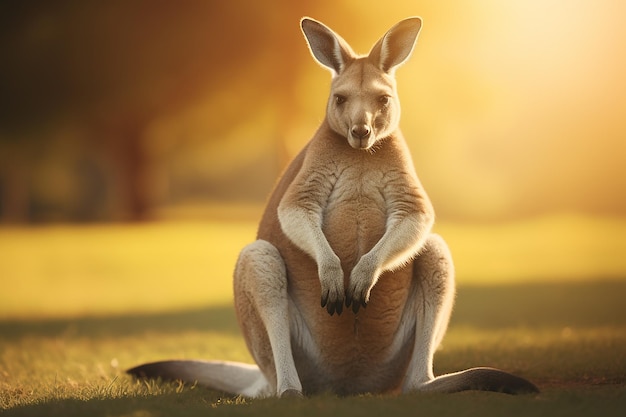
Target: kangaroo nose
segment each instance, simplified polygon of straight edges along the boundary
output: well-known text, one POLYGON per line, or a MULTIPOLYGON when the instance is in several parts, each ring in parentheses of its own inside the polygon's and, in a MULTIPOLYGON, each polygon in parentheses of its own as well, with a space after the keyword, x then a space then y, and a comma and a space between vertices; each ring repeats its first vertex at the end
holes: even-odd
POLYGON ((364 124, 360 125, 355 125, 351 128, 351 132, 352 136, 358 139, 364 139, 368 138, 371 133, 371 129, 368 125, 364 124))

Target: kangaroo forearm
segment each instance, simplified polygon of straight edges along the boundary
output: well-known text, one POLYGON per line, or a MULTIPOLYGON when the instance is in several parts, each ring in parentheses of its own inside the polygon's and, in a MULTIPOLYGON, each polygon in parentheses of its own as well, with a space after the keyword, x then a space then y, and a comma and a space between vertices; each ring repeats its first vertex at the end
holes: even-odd
POLYGON ((278 209, 278 216, 281 227, 286 236, 298 247, 309 255, 319 263, 323 260, 336 257, 321 228, 321 216, 313 211, 297 206, 289 206, 281 204, 278 209))

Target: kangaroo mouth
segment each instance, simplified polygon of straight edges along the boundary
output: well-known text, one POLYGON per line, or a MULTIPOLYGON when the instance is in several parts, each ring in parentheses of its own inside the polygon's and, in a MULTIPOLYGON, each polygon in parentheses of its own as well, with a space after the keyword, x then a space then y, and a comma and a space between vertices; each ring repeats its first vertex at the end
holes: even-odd
POLYGON ((348 133, 348 142, 351 147, 355 149, 362 150, 367 150, 371 148, 375 142, 375 141, 372 135, 366 138, 359 138, 352 135, 348 133))

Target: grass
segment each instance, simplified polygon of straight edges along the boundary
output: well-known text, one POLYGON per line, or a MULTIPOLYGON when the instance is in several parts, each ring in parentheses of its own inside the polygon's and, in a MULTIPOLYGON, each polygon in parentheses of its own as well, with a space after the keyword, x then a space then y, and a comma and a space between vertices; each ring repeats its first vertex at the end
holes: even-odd
POLYGON ((239 248, 254 238, 254 222, 186 222, 107 226, 66 226, 0 229, 0 278, 5 289, 0 295, 0 414, 15 416, 127 416, 146 417, 172 415, 315 415, 333 413, 348 415, 478 415, 621 415, 626 406, 626 280, 625 260, 614 251, 623 251, 624 222, 567 217, 546 223, 545 219, 504 226, 437 226, 450 242, 457 261, 459 288, 454 316, 442 350, 435 357, 436 374, 484 364, 523 374, 541 386, 541 395, 520 397, 472 392, 450 395, 413 394, 399 397, 369 395, 341 399, 327 394, 304 400, 243 400, 194 386, 131 380, 123 370, 144 361, 168 358, 211 358, 252 362, 237 327, 233 309, 230 276, 239 248), (571 256, 563 271, 601 264, 599 275, 574 275, 573 281, 553 272, 555 260, 562 261, 571 256), (508 274, 503 263, 482 263, 471 258, 483 253, 508 257, 508 274), (533 256, 533 245, 548 227, 549 232, 533 256), (498 241, 490 246, 476 245, 471 237, 476 232, 480 242, 498 241), (508 278, 496 282, 496 270, 508 278), (526 259, 548 259, 526 265, 526 259), (592 233, 603 234, 604 240, 596 239, 592 233))

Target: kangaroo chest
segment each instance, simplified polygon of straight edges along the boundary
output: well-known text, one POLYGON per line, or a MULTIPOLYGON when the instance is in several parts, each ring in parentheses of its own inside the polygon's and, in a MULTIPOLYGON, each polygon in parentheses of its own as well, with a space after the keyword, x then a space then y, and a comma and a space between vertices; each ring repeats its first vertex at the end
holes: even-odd
POLYGON ((346 168, 337 176, 323 212, 322 223, 322 229, 329 243, 342 262, 344 273, 348 275, 358 260, 374 246, 385 232, 388 209, 385 195, 384 174, 377 170, 365 170, 361 168, 346 168))

